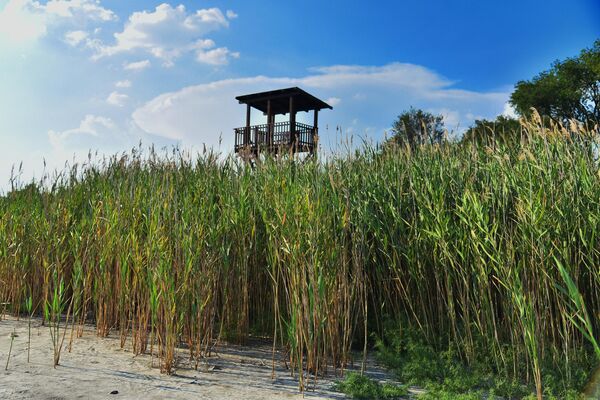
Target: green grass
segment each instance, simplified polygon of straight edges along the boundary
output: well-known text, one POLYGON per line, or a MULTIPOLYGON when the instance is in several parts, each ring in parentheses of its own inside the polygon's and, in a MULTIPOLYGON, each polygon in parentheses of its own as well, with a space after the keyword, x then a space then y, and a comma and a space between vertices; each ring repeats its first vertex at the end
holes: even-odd
MULTIPOLYGON (((439 381, 439 353, 448 353, 470 372, 486 364, 508 392, 516 381, 536 391, 538 398, 554 388, 577 390, 597 349, 600 309, 600 172, 597 159, 598 132, 543 127, 536 121, 523 123, 523 137, 511 146, 491 140, 487 144, 452 143, 393 149, 362 148, 344 157, 332 157, 322 163, 266 160, 255 169, 207 153, 193 157, 176 150, 159 154, 135 149, 129 154, 89 162, 27 184, 13 182, 15 189, 0 199, 0 300, 14 313, 48 309, 47 318, 62 341, 57 310, 70 310, 70 321, 79 327, 90 317, 102 337, 114 332, 135 354, 151 353, 163 372, 173 372, 176 347, 182 344, 198 364, 217 337, 242 342, 252 333, 273 337, 273 345, 287 347, 292 370, 303 389, 307 372, 321 374, 346 368, 353 348, 363 348, 372 332, 382 337, 386 315, 402 322, 395 333, 414 332, 426 343, 402 369, 416 379, 439 381)), ((452 385, 471 386, 459 380, 452 385)))
MULTIPOLYGON (((444 398, 483 399, 499 397, 503 399, 518 399, 527 398, 535 393, 535 386, 527 383, 523 377, 526 376, 526 366, 516 371, 499 370, 494 367, 493 357, 485 347, 483 338, 477 339, 477 358, 469 365, 460 358, 455 344, 441 339, 436 347, 430 344, 413 328, 400 328, 406 324, 387 322, 384 337, 376 340, 376 353, 378 360, 390 370, 398 381, 426 389, 426 393, 418 398, 431 399, 444 398)), ((544 397, 551 399, 577 399, 595 364, 596 359, 592 352, 575 356, 570 369, 571 376, 567 376, 564 368, 556 369, 551 360, 543 360, 542 369, 544 397)), ((507 351, 506 357, 515 357, 507 351)))
POLYGON ((354 399, 397 399, 407 395, 408 391, 405 386, 397 385, 390 383, 386 383, 382 384, 368 377, 355 372, 352 372, 347 374, 344 380, 339 381, 334 385, 334 389, 341 392, 354 399))

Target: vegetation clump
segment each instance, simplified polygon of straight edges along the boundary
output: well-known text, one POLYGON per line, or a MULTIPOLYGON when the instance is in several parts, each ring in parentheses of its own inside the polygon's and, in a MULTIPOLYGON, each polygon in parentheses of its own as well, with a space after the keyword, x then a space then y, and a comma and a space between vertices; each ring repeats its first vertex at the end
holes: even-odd
POLYGON ((349 372, 344 380, 337 382, 334 387, 337 390, 344 393, 348 396, 354 399, 397 399, 408 394, 408 390, 405 386, 397 385, 390 383, 386 383, 382 384, 368 377, 355 372, 349 372))
MULTIPOLYGON (((440 338, 435 344, 428 343, 417 331, 410 327, 402 328, 406 323, 387 321, 383 338, 376 338, 375 344, 377 359, 391 370, 398 381, 426 389, 425 393, 418 397, 425 399, 455 398, 460 399, 523 399, 533 397, 535 389, 522 378, 527 374, 525 366, 516 371, 500 370, 494 365, 493 356, 485 346, 483 338, 477 339, 477 357, 469 365, 461 359, 456 344, 440 338)), ((564 368, 554 369, 552 360, 544 360, 543 364, 544 388, 544 398, 553 399, 578 399, 580 391, 588 379, 597 359, 591 354, 580 354, 571 368, 571 376, 567 377, 564 368)), ((506 357, 515 356, 507 351, 506 357)))
POLYGON ((530 80, 518 82, 515 86, 515 90, 511 95, 510 102, 521 115, 530 116, 533 108, 546 118, 555 122, 561 122, 567 124, 571 121, 575 120, 592 127, 600 124, 600 39, 595 41, 591 47, 583 49, 578 56, 555 61, 549 69, 540 73, 530 80))

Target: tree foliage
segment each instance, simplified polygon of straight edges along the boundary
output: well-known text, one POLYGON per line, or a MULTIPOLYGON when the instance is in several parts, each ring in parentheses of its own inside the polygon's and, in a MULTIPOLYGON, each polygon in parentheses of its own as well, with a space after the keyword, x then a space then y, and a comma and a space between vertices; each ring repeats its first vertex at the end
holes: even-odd
POLYGON ((521 125, 518 120, 504 115, 500 115, 494 120, 476 120, 473 126, 470 127, 464 134, 462 138, 462 142, 475 142, 478 144, 487 144, 492 141, 497 142, 511 143, 519 140, 521 133, 521 125))
POLYGON ((407 111, 405 111, 399 115, 392 125, 392 136, 386 143, 414 147, 418 145, 427 144, 440 143, 444 138, 446 133, 443 122, 443 116, 437 115, 418 109, 412 107, 407 111))
POLYGON ((529 81, 522 81, 518 82, 510 100, 511 103, 521 115, 528 115, 533 107, 542 115, 550 118, 556 122, 565 122, 572 119, 593 125, 600 124, 600 40, 597 40, 592 47, 582 50, 579 56, 560 61, 556 61, 549 70, 542 72, 529 81))

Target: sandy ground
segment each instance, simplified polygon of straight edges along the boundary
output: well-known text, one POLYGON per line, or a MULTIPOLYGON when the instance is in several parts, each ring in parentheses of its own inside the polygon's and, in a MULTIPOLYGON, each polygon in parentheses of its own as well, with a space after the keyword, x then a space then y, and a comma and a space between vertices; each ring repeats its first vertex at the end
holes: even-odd
MULTIPOLYGON (((178 353, 180 363, 175 374, 168 376, 151 367, 151 359, 149 355, 132 356, 128 342, 124 350, 116 337, 98 338, 92 327, 87 327, 82 338, 74 340, 71 353, 63 349, 60 364, 55 370, 52 366, 52 347, 49 329, 41 325, 39 320, 33 321, 30 363, 27 363, 28 330, 26 320, 17 320, 10 317, 0 321, 0 399, 228 399, 232 398, 249 399, 291 399, 295 398, 324 399, 342 399, 343 395, 332 390, 332 385, 335 377, 320 378, 315 387, 301 395, 298 390, 298 381, 290 376, 281 357, 276 363, 276 378, 271 380, 272 356, 270 345, 264 341, 245 347, 230 345, 220 345, 215 348, 215 354, 196 370, 188 366, 185 350, 181 349, 178 353), (14 340, 8 371, 4 370, 9 350, 12 331, 19 335, 14 340)), ((386 379, 385 372, 369 360, 369 375, 377 379, 386 379)), ((65 348, 70 339, 67 334, 65 348)))

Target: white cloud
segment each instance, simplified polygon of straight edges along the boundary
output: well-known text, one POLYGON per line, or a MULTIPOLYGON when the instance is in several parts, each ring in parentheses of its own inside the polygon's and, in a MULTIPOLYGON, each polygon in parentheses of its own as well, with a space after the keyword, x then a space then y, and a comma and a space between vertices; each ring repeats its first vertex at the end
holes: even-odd
POLYGON ((114 129, 115 125, 111 119, 94 115, 88 114, 84 118, 80 123, 79 127, 58 132, 53 130, 48 131, 48 137, 53 148, 62 148, 64 142, 74 139, 78 140, 83 136, 88 136, 97 137, 105 131, 114 129))
POLYGON ((381 66, 337 65, 333 66, 310 68, 316 74, 305 78, 309 84, 322 87, 330 87, 353 84, 360 85, 367 83, 371 86, 385 87, 389 85, 420 89, 430 89, 448 87, 453 86, 453 82, 426 68, 418 65, 405 63, 393 63, 381 66))
POLYGON ((337 97, 331 97, 326 100, 326 103, 333 107, 337 106, 341 101, 341 99, 337 97))
POLYGON ((227 10, 226 13, 227 18, 231 20, 234 19, 236 19, 238 16, 239 15, 232 10, 227 10))
POLYGON ((52 0, 43 5, 39 1, 27 0, 9 0, 0 12, 0 37, 5 37, 9 42, 20 43, 36 40, 46 35, 50 26, 58 25, 66 22, 83 23, 89 20, 103 22, 117 19, 116 14, 112 11, 101 6, 98 0, 52 0))
POLYGON ((202 9, 192 13, 188 13, 184 5, 173 7, 166 2, 156 7, 154 11, 146 11, 134 12, 129 18, 122 32, 114 34, 116 44, 101 46, 94 55, 95 59, 122 53, 135 52, 144 52, 162 60, 164 66, 172 66, 175 60, 186 53, 196 51, 198 62, 203 62, 214 65, 224 64, 229 59, 238 55, 223 47, 206 51, 207 47, 211 48, 215 46, 214 41, 201 38, 209 32, 229 26, 229 21, 218 8, 202 9))
POLYGON ((70 45, 75 47, 88 38, 89 34, 84 31, 78 30, 76 31, 70 31, 65 34, 65 42, 70 45))
POLYGON ((215 43, 213 40, 209 39, 198 39, 194 45, 195 50, 205 50, 210 49, 215 47, 215 43))
MULTIPOLYGON (((448 131, 453 131, 458 128, 460 128, 461 122, 461 116, 460 112, 453 110, 444 108, 440 109, 435 109, 430 111, 436 115, 440 115, 443 117, 443 121, 445 126, 448 131)), ((466 113, 462 118, 463 122, 467 119, 470 119, 470 113, 466 113)))
MULTIPOLYGON (((500 92, 475 92, 456 88, 453 82, 426 68, 416 65, 395 63, 382 66, 335 66, 312 69, 313 73, 299 78, 275 78, 262 76, 224 80, 187 87, 175 92, 160 95, 133 112, 132 118, 139 127, 156 135, 180 141, 185 145, 197 145, 218 146, 222 134, 222 149, 229 151, 232 147, 234 127, 243 125, 245 110, 234 98, 238 95, 285 87, 298 86, 317 96, 337 104, 333 111, 325 110, 320 113, 320 134, 324 146, 331 147, 336 144, 336 126, 351 127, 356 135, 370 137, 378 141, 397 115, 411 106, 428 110, 442 111, 449 129, 459 130, 467 128, 473 121, 466 115, 482 115, 491 118, 501 113, 509 94, 500 92), (367 93, 369 102, 363 101, 367 93)), ((252 123, 263 123, 265 117, 254 109, 252 123)), ((297 120, 312 123, 312 115, 300 112, 297 120)))
POLYGON ((115 87, 120 88, 129 88, 132 86, 132 82, 129 80, 120 80, 122 81, 118 81, 115 83, 115 87))
POLYGON ((43 7, 46 13, 65 18, 76 18, 80 20, 87 19, 104 22, 109 21, 116 20, 117 16, 113 11, 100 6, 100 0, 50 0, 43 7))
MULTIPOLYGON (((61 131, 49 130, 47 135, 50 148, 43 151, 35 151, 26 153, 23 158, 25 164, 23 177, 26 182, 33 175, 41 177, 44 170, 48 172, 64 170, 66 161, 73 163, 81 163, 88 162, 88 154, 92 155, 92 162, 102 161, 103 156, 126 152, 142 143, 144 148, 153 143, 159 148, 172 146, 177 143, 158 137, 153 137, 149 135, 130 120, 118 121, 105 117, 90 114, 83 118, 77 127, 61 131), (47 164, 46 168, 42 168, 42 158, 47 164)), ((7 181, 2 181, 2 169, 0 169, 0 192, 7 181)), ((0 157, 0 168, 7 163, 0 157)))
POLYGON ((142 60, 142 61, 127 63, 124 64, 123 68, 126 70, 139 71, 147 68, 150 67, 151 63, 149 60, 142 60))
POLYGON ((468 120, 473 121, 478 120, 482 120, 486 118, 484 116, 480 114, 476 115, 470 112, 469 112, 465 114, 465 116, 468 120))
POLYGON ((210 24, 205 28, 209 28, 211 23, 216 25, 214 26, 222 26, 229 27, 228 23, 225 17, 221 11, 217 8, 211 8, 209 9, 205 9, 197 10, 194 16, 186 19, 186 25, 195 29, 199 26, 196 24, 200 21, 205 24, 210 24))
MULTIPOLYGON (((97 50, 102 44, 99 38, 91 38, 89 33, 85 31, 79 30, 74 31, 69 31, 65 33, 64 40, 66 43, 73 47, 81 46, 90 49, 97 50)), ((93 33, 96 34, 96 29, 93 33)))
POLYGON ((111 105, 119 107, 123 107, 126 101, 128 100, 129 96, 125 94, 124 94, 114 91, 107 97, 106 102, 111 105))
POLYGON ((34 40, 45 35, 47 31, 44 15, 40 10, 41 7, 39 3, 26 0, 10 0, 0 12, 0 38, 4 37, 10 42, 21 43, 34 40))
POLYGON ((205 50, 199 49, 196 53, 196 58, 198 62, 216 66, 219 65, 225 65, 229 63, 230 58, 239 58, 239 53, 229 51, 226 47, 222 47, 209 50, 205 50))
POLYGON ((507 101, 504 105, 504 108, 502 114, 504 116, 512 118, 518 118, 518 115, 515 108, 508 102, 507 101))
MULTIPOLYGON (((84 117, 76 128, 59 131, 50 130, 47 135, 51 147, 51 151, 45 151, 43 157, 48 163, 47 170, 51 171, 55 169, 63 170, 65 161, 82 162, 87 161, 87 154, 111 155, 137 146, 140 141, 148 145, 153 141, 160 145, 169 145, 170 142, 161 141, 161 139, 151 138, 143 131, 130 121, 118 122, 106 117, 88 114, 84 117)), ((36 158, 29 159, 29 168, 41 161, 41 155, 37 154, 36 158)))

